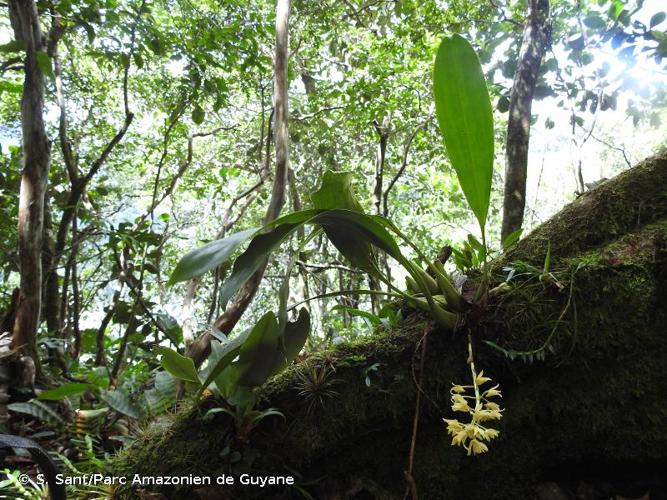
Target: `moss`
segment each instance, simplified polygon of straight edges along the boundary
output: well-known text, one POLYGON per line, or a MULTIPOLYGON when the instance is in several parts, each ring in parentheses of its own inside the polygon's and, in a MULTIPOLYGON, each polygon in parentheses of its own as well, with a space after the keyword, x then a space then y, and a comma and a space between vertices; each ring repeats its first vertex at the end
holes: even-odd
POLYGON ((501 261, 508 262, 518 259, 540 264, 544 258, 547 246, 550 242, 553 255, 558 259, 574 256, 590 249, 597 248, 645 225, 667 218, 667 149, 659 153, 613 179, 582 195, 556 215, 533 231, 528 237, 520 241, 501 261))

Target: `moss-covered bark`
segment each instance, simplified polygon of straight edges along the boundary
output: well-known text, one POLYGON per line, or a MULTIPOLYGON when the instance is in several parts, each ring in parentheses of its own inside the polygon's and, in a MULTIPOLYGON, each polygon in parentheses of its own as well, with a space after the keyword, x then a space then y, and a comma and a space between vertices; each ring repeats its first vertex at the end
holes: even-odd
MULTIPOLYGON (((567 498, 547 495, 548 489, 578 489, 579 498, 640 494, 653 487, 653 498, 660 498, 661 474, 667 467, 667 154, 662 153, 586 194, 535 231, 503 258, 503 265, 521 260, 541 264, 549 240, 553 255, 553 279, 528 275, 516 288, 490 305, 473 331, 476 345, 476 364, 502 385, 505 413, 500 425, 501 435, 484 455, 468 458, 462 449, 452 447, 441 418, 451 418, 448 393, 452 382, 467 383, 466 335, 431 331, 424 367, 424 399, 416 448, 414 478, 421 499, 440 499, 541 498, 567 498), (482 341, 489 340, 507 350, 526 351, 538 349, 548 338, 553 351, 542 361, 512 360, 482 341)), ((398 329, 381 331, 354 344, 344 344, 290 368, 263 387, 261 407, 277 407, 286 418, 267 417, 244 441, 236 438, 232 421, 221 413, 208 420, 199 417, 217 402, 207 399, 198 408, 180 412, 168 428, 149 433, 114 461, 116 472, 131 475, 233 475, 238 480, 241 473, 295 476, 297 488, 162 488, 167 497, 196 499, 195 490, 204 498, 300 498, 304 490, 316 498, 402 498, 416 394, 412 376, 416 343, 432 324, 414 313, 398 329), (324 384, 313 383, 312 369, 326 374, 324 384)))

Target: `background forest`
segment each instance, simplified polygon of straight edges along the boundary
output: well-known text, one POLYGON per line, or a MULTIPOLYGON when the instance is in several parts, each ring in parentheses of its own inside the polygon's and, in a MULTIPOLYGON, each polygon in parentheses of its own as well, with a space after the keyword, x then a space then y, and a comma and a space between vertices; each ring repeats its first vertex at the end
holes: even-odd
MULTIPOLYGON (((26 111, 20 109, 29 66, 43 77, 43 121, 50 148, 44 200, 40 250, 42 303, 35 350, 23 353, 34 358, 37 392, 0 379, 0 431, 51 441, 72 468, 97 468, 104 456, 135 437, 143 427, 175 407, 177 382, 163 370, 155 348, 162 345, 185 354, 204 331, 219 336, 225 308, 219 292, 232 267, 228 263, 179 284, 168 281, 182 255, 208 242, 261 225, 271 204, 276 168, 274 77, 276 6, 273 2, 234 0, 135 0, 36 1, 41 38, 29 61, 12 17, 21 2, 0 0, 0 313, 0 345, 7 349, 13 328, 21 279, 19 213, 26 111)), ((530 128, 524 215, 513 228, 527 233, 580 195, 666 145, 667 21, 663 2, 656 0, 503 1, 499 0, 344 0, 292 3, 289 19, 288 97, 289 159, 283 213, 309 207, 325 171, 350 171, 365 212, 389 217, 415 244, 436 256, 446 244, 460 255, 448 264, 449 271, 469 271, 464 252, 475 246, 478 229, 442 143, 437 124, 432 86, 433 61, 443 34, 460 33, 472 43, 484 68, 496 124, 496 156, 487 243, 495 255, 506 235, 502 210, 507 174, 508 117, 515 104, 512 85, 521 69, 520 43, 532 22, 542 31, 536 84, 527 97, 530 128)), ((258 290, 235 329, 246 329, 276 305, 291 255, 298 255, 289 282, 289 304, 334 292, 380 286, 349 263, 322 234, 300 248, 301 234, 271 256, 258 290)), ((311 353, 369 334, 374 326, 396 324, 398 314, 375 296, 351 294, 310 302, 312 329, 304 353, 311 353)), ((388 273, 401 282, 406 273, 388 262, 388 273)))

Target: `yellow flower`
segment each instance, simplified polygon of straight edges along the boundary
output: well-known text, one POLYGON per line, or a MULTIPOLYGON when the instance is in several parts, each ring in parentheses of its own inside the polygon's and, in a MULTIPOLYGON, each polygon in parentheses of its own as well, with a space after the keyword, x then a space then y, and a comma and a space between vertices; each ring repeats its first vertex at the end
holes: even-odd
POLYGON ((451 393, 463 393, 465 392, 465 388, 463 386, 459 385, 453 385, 453 386, 450 390, 451 393))
POLYGON ((466 431, 461 431, 454 435, 454 436, 451 443, 452 446, 463 445, 466 439, 467 439, 467 435, 466 431))
POLYGON ((497 385, 484 392, 482 396, 485 398, 488 398, 497 396, 502 397, 501 393, 498 389, 499 385, 497 385))
POLYGON ((484 377, 483 374, 483 369, 477 376, 475 380, 476 385, 480 386, 481 385, 491 380, 491 378, 489 377, 484 377))
POLYGON ((491 420, 498 420, 503 417, 500 411, 494 410, 489 410, 479 409, 474 412, 473 416, 473 420, 480 422, 491 420))
POLYGON ((497 404, 493 402, 486 402, 484 405, 485 409, 491 410, 494 411, 500 411, 500 406, 497 404))
POLYGON ((473 438, 478 434, 478 427, 475 423, 470 423, 465 426, 465 431, 467 435, 467 437, 472 439, 473 438))
POLYGON ((454 434, 459 432, 463 430, 463 426, 458 420, 452 419, 443 419, 443 420, 447 425, 447 429, 449 433, 453 435, 454 434))
POLYGON ((468 455, 473 454, 480 454, 488 451, 488 447, 483 443, 475 439, 472 439, 470 443, 468 451, 468 455))
POLYGON ((470 412, 471 410, 466 400, 462 396, 458 394, 454 394, 451 399, 453 403, 451 407, 453 411, 470 412))
POLYGON ((490 428, 483 431, 482 432, 482 438, 488 441, 489 441, 499 436, 499 431, 495 429, 490 428))

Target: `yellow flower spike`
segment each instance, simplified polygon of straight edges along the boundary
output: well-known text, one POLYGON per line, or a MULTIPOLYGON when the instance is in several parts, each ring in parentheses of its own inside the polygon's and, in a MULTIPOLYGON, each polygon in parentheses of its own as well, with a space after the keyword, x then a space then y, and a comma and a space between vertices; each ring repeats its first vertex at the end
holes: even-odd
POLYGON ((494 410, 489 412, 489 419, 492 420, 499 420, 502 418, 502 414, 501 411, 494 410))
POLYGON ((488 447, 482 442, 475 439, 472 439, 470 443, 470 449, 472 452, 472 454, 479 454, 484 453, 488 451, 488 447))
POLYGON ((484 410, 479 407, 477 407, 474 412, 472 416, 472 417, 473 422, 481 422, 487 419, 486 417, 487 413, 487 410, 484 410))
POLYGON ((485 442, 489 442, 498 437, 500 433, 497 429, 488 428, 482 423, 501 419, 503 410, 498 404, 488 400, 493 397, 502 397, 498 384, 482 392, 479 387, 492 379, 485 376, 483 371, 477 373, 475 369, 472 351, 472 344, 469 337, 469 356, 468 361, 473 381, 473 385, 453 384, 450 390, 453 411, 464 412, 470 414, 470 421, 465 423, 455 419, 442 419, 447 425, 448 434, 452 435, 452 446, 462 446, 467 452, 468 456, 487 452, 488 448, 485 442))

